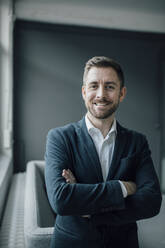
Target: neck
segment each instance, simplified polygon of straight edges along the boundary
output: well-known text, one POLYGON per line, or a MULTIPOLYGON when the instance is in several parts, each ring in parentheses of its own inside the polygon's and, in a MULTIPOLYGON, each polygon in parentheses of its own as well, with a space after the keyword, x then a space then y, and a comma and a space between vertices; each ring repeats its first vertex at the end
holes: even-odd
POLYGON ((89 111, 87 114, 87 116, 88 118, 94 126, 100 130, 104 138, 105 138, 112 126, 114 119, 114 114, 109 117, 105 119, 100 119, 93 117, 90 113, 89 111))

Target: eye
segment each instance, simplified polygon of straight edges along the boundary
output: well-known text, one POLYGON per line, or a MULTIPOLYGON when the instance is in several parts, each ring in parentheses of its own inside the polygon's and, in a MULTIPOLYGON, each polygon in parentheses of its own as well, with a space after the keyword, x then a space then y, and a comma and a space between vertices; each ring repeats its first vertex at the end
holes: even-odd
POLYGON ((97 85, 95 84, 90 84, 89 87, 91 89, 96 89, 97 87, 97 85))
POLYGON ((109 90, 114 90, 115 88, 115 87, 111 85, 108 85, 104 87, 109 90))

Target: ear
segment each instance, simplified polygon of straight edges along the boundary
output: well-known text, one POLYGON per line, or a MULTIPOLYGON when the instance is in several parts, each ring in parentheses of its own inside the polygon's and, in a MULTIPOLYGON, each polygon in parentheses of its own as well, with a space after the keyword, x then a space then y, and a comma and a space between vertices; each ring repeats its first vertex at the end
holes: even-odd
POLYGON ((83 85, 82 88, 82 96, 85 101, 86 95, 86 85, 83 85))
POLYGON ((121 103, 124 99, 126 95, 127 91, 126 87, 125 86, 121 88, 123 89, 120 90, 120 101, 121 103))

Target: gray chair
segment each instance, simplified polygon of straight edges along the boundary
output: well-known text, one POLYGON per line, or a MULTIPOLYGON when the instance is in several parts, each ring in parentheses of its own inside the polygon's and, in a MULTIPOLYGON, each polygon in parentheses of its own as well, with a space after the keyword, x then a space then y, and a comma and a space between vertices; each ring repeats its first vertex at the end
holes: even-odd
POLYGON ((50 248, 50 243, 51 237, 54 229, 55 215, 52 210, 50 206, 48 201, 45 187, 44 174, 44 169, 45 165, 44 161, 32 161, 27 164, 25 195, 25 200, 24 223, 24 230, 25 242, 26 248, 50 248))
MULTIPOLYGON (((52 210, 49 204, 47 196, 45 186, 44 173, 45 161, 30 161, 27 166, 26 178, 25 199, 25 211, 24 228, 25 240, 26 248, 49 248, 55 220, 55 215, 52 210)), ((152 218, 144 220, 138 221, 138 232, 139 238, 140 248, 165 248, 165 196, 164 194, 160 214, 152 218)))

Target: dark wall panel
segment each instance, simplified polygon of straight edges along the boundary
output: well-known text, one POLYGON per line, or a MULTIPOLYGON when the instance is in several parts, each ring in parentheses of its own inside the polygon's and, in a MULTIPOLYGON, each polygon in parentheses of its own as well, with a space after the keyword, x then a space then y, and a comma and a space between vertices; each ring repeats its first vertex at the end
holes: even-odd
POLYGON ((115 58, 123 65, 128 92, 126 100, 122 103, 117 114, 118 120, 124 125, 146 134, 152 149, 154 159, 157 169, 159 165, 160 156, 160 135, 159 100, 160 88, 157 81, 159 70, 159 51, 163 43, 161 39, 153 35, 138 34, 125 32, 64 26, 47 25, 23 22, 18 22, 15 27, 14 50, 14 161, 15 171, 25 171, 27 161, 37 159, 44 159, 45 145, 46 136, 49 129, 55 127, 74 121, 78 121, 85 113, 85 109, 81 95, 81 89, 84 63, 91 57, 97 55, 104 55, 115 58))

